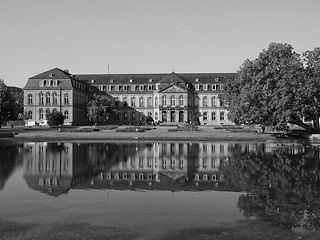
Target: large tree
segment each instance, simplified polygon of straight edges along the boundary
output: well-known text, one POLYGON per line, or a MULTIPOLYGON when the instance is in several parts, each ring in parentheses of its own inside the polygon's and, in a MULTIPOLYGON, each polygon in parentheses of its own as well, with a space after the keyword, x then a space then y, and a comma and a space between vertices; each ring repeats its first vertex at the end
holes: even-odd
POLYGON ((284 130, 288 129, 288 123, 295 124, 311 131, 319 131, 319 116, 320 105, 318 104, 320 91, 319 78, 319 51, 306 52, 303 58, 295 52, 290 44, 285 44, 271 43, 267 49, 262 51, 255 60, 247 60, 243 63, 238 72, 238 78, 234 81, 228 82, 224 98, 228 101, 229 119, 238 124, 259 124, 272 127, 279 130, 284 130), (313 124, 306 124, 305 121, 312 120, 313 124))
POLYGON ((0 127, 1 129, 1 124, 9 120, 14 120, 14 111, 15 101, 9 89, 6 85, 3 80, 0 79, 0 127))
POLYGON ((115 109, 113 102, 110 97, 103 95, 94 95, 92 99, 88 102, 87 107, 87 114, 89 118, 89 120, 93 122, 95 124, 104 124, 109 123, 116 120, 118 115, 117 111, 115 109))

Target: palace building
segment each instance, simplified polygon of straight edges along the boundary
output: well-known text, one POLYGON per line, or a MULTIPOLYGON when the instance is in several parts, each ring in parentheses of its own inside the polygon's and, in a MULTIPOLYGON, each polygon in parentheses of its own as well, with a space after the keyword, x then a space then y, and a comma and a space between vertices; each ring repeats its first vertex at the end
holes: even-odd
POLYGON ((152 117, 155 122, 174 124, 189 122, 193 121, 197 117, 201 125, 229 125, 233 123, 227 119, 227 112, 224 102, 220 100, 219 95, 223 93, 226 81, 236 79, 237 73, 189 73, 147 74, 71 74, 66 70, 55 68, 30 78, 29 79, 24 89, 24 104, 25 110, 32 116, 29 120, 31 125, 36 124, 45 120, 45 112, 55 109, 65 114, 65 122, 71 122, 75 125, 81 125, 89 123, 86 115, 85 106, 92 94, 106 94, 112 97, 115 106, 119 112, 119 123, 124 124, 136 124, 145 121, 148 117, 152 117))

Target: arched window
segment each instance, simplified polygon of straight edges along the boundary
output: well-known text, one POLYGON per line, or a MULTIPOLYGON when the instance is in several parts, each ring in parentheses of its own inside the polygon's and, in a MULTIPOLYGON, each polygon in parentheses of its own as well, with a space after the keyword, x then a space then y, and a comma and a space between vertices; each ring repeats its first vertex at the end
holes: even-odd
POLYGON ((32 110, 28 110, 27 112, 29 120, 30 119, 34 118, 33 117, 33 113, 32 110))
POLYGON ((40 92, 39 95, 39 104, 42 105, 44 104, 44 97, 42 92, 40 92))
POLYGON ((152 107, 152 98, 150 95, 147 100, 148 107, 152 107))
POLYGON ((158 107, 158 97, 156 95, 155 100, 155 107, 158 107))
POLYGON ((50 94, 48 91, 46 94, 46 104, 49 105, 51 103, 50 94))
POLYGON ((28 96, 28 104, 31 105, 33 101, 32 93, 29 93, 28 96))
POLYGON ((224 112, 220 112, 220 121, 224 121, 225 116, 224 112))
POLYGON ((139 98, 139 107, 143 107, 144 105, 144 100, 142 96, 140 97, 139 98))
POLYGON ((127 97, 123 97, 123 106, 126 107, 127 107, 128 103, 127 102, 127 97))
POLYGON ((207 107, 208 105, 207 100, 207 96, 204 96, 203 99, 203 107, 207 107))
POLYGON ((216 97, 214 96, 212 96, 212 106, 216 106, 216 97))
POLYGON ((167 106, 167 98, 165 94, 162 98, 162 104, 163 106, 167 106))
POLYGON ((39 112, 39 120, 42 120, 44 117, 43 113, 44 114, 42 107, 41 109, 40 107, 39 112))
POLYGON ((184 99, 182 95, 180 96, 179 97, 179 104, 180 106, 184 106, 184 99))
POLYGON ((134 107, 135 107, 135 97, 132 97, 131 100, 131 106, 134 107))
POLYGON ((64 113, 65 120, 68 120, 69 118, 69 111, 67 110, 65 110, 64 113))
POLYGON ((58 104, 57 94, 55 91, 53 94, 53 104, 56 105, 58 104))
POLYGON ((69 95, 70 94, 66 93, 64 95, 64 104, 68 105, 69 103, 69 95))
POLYGON ((208 116, 207 112, 203 112, 203 119, 204 121, 208 120, 208 116))
POLYGON ((50 115, 50 109, 48 108, 46 108, 46 112, 45 110, 46 113, 46 117, 49 113, 50 115))
POLYGON ((170 104, 171 106, 175 106, 176 104, 176 100, 174 95, 173 94, 170 98, 170 104))
POLYGON ((195 97, 195 106, 199 106, 199 97, 197 97, 199 96, 195 97))

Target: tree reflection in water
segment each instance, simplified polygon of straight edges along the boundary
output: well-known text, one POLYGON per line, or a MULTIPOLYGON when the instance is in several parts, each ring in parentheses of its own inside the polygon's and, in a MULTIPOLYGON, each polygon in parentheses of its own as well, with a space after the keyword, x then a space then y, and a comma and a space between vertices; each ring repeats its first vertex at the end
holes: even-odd
POLYGON ((260 220, 267 221, 277 226, 288 228, 302 227, 308 230, 320 231, 320 195, 319 148, 309 145, 301 145, 297 146, 293 145, 282 147, 268 147, 264 144, 258 144, 252 152, 249 146, 235 145, 230 148, 230 157, 229 162, 221 167, 221 171, 224 173, 225 181, 232 185, 245 189, 247 193, 240 196, 237 204, 239 208, 247 218, 254 217, 260 220))

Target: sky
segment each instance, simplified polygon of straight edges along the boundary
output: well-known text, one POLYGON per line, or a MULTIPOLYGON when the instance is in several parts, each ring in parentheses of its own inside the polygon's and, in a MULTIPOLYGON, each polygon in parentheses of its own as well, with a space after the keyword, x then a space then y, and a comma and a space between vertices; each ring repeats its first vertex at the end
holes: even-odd
POLYGON ((254 60, 271 42, 291 44, 296 52, 301 54, 305 51, 320 47, 319 14, 320 0, 153 0, 0 0, 0 79, 4 79, 6 85, 24 88, 28 78, 56 67, 69 70, 73 74, 134 73, 180 73, 199 72, 203 73, 226 72, 237 72, 241 64, 247 59, 254 60))

